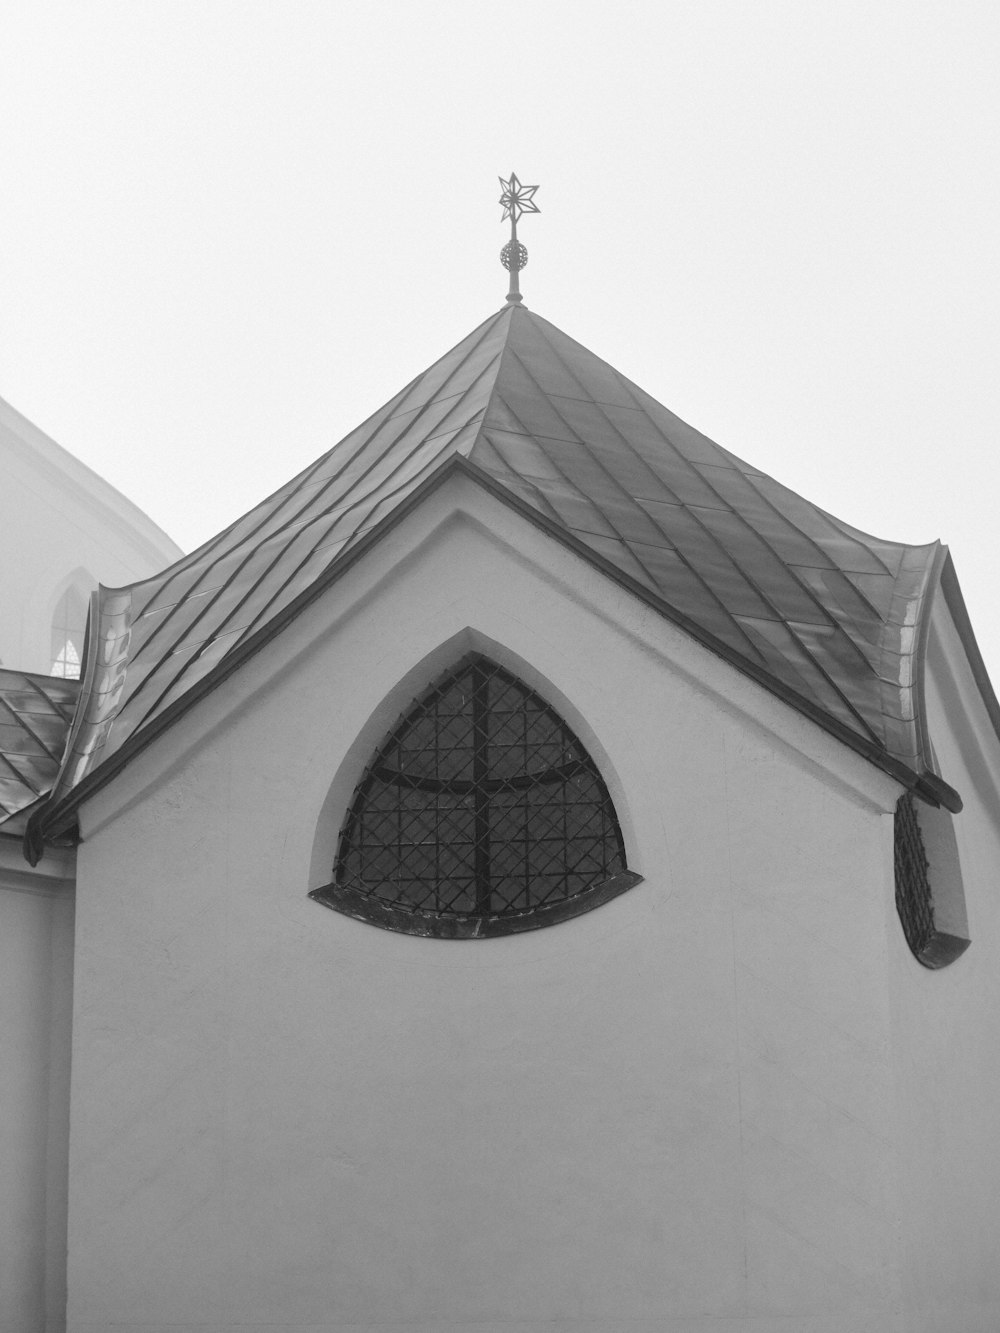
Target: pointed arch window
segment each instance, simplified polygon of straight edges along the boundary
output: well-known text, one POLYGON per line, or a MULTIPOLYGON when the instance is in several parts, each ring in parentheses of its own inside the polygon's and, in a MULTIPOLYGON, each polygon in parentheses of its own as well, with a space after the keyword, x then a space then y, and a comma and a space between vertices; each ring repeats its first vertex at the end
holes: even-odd
POLYGON ((332 883, 309 895, 323 904, 388 929, 447 938, 472 938, 511 933, 553 924, 597 906, 633 886, 641 877, 627 870, 621 830, 609 793, 593 760, 561 717, 536 693, 500 665, 477 653, 466 658, 419 697, 377 749, 354 793, 342 828, 332 883))
POLYGON ((83 649, 87 612, 87 602, 82 592, 72 583, 61 595, 54 611, 51 629, 50 656, 50 672, 52 676, 76 679, 80 678, 83 656, 83 649))

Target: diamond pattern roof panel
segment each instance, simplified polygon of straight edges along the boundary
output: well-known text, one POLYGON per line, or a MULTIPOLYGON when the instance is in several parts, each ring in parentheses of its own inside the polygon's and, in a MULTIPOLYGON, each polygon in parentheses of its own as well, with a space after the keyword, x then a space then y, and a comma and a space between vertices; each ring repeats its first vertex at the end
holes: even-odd
POLYGON ((0 668, 0 829, 17 815, 49 793, 56 779, 80 688, 79 681, 0 668))
POLYGON ((708 646, 877 762, 919 774, 932 771, 920 732, 915 657, 944 548, 935 543, 917 548, 873 538, 836 519, 699 433, 582 346, 525 308, 510 306, 495 314, 322 457, 214 539, 155 578, 118 590, 102 589, 78 720, 53 804, 129 742, 129 754, 200 690, 232 668, 260 635, 275 632, 310 593, 327 582, 424 485, 457 458, 492 490, 594 559, 708 646))

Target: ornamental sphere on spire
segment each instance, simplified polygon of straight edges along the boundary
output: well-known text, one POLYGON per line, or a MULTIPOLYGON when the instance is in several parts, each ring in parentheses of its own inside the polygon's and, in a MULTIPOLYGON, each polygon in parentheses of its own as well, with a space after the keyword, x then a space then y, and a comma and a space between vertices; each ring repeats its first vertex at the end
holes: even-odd
POLYGON ((502 220, 510 219, 511 234, 500 255, 501 263, 510 275, 510 284, 507 298, 508 303, 518 304, 523 300, 519 288, 518 273, 525 267, 528 257, 527 249, 517 238, 517 221, 525 213, 537 213, 541 211, 532 198, 539 187, 535 185, 527 186, 521 183, 515 173, 511 173, 509 179, 499 178, 502 189, 500 203, 503 209, 502 220))
POLYGON ((500 253, 500 260, 505 270, 519 272, 528 264, 528 250, 520 241, 508 241, 503 247, 500 253))

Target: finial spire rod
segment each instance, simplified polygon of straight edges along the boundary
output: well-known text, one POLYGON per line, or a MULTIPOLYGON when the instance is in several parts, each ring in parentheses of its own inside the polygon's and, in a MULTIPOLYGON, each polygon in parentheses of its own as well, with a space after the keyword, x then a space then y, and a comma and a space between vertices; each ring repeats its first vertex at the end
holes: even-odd
POLYGON ((506 299, 508 303, 517 304, 523 300, 519 287, 519 272, 527 265, 528 255, 526 247, 518 240, 516 227, 519 217, 526 212, 539 213, 540 209, 533 201, 533 197, 539 186, 523 186, 513 172, 509 179, 499 178, 502 188, 500 203, 503 209, 502 220, 511 219, 511 240, 501 249, 500 261, 510 274, 510 285, 506 299))

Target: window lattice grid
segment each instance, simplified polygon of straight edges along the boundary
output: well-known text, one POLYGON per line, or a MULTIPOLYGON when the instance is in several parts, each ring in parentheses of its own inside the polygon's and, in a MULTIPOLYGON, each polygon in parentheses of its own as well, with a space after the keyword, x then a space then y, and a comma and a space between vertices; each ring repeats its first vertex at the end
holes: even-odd
POLYGON ((360 892, 393 908, 445 917, 513 915, 570 900, 626 869, 621 835, 610 798, 595 766, 577 738, 550 706, 503 668, 478 655, 464 662, 418 700, 375 754, 354 795, 343 830, 334 874, 337 886, 360 892))
POLYGON ((928 872, 928 865, 914 797, 906 792, 897 803, 894 825, 895 900, 905 937, 912 952, 918 957, 927 949, 935 934, 932 895, 928 872))

